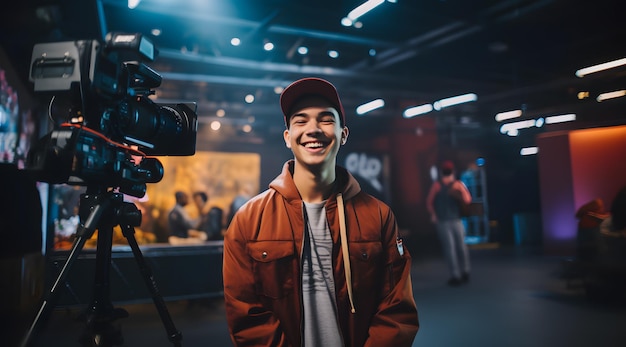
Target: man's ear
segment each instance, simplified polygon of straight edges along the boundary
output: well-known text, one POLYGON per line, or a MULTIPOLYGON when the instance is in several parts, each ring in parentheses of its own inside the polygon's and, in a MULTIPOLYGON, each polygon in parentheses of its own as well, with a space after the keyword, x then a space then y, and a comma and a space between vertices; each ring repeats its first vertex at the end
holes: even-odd
POLYGON ((344 128, 342 130, 341 141, 341 145, 344 145, 347 141, 347 137, 348 139, 349 132, 348 128, 344 126, 344 128))
POLYGON ((290 138, 290 136, 289 129, 285 129, 283 135, 286 147, 291 149, 290 138))

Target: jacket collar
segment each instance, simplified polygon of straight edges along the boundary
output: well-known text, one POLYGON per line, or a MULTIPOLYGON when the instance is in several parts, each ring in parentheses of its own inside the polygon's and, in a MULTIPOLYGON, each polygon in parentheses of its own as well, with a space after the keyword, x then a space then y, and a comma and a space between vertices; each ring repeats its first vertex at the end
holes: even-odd
MULTIPOLYGON (((287 200, 289 201, 296 200, 302 200, 293 181, 293 170, 295 162, 292 158, 283 165, 282 172, 270 183, 269 187, 275 190, 287 200)), ((344 200, 348 200, 358 194, 361 190, 359 183, 346 169, 340 166, 336 166, 336 181, 334 194, 342 192, 344 200)))

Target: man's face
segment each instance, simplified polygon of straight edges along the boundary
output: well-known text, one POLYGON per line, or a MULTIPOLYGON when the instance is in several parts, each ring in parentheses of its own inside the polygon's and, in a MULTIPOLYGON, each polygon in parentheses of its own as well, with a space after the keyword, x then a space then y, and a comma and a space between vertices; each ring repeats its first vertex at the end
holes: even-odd
POLYGON ((180 200, 180 205, 182 206, 186 206, 188 204, 189 200, 188 196, 186 194, 182 194, 184 195, 181 195, 180 200))
POLYGON ((348 131, 347 127, 341 127, 340 122, 340 117, 336 109, 328 102, 322 98, 316 97, 306 97, 296 103, 291 112, 291 116, 288 123, 289 127, 284 133, 284 139, 287 147, 291 149, 294 154, 295 160, 300 164, 308 166, 317 166, 325 164, 330 164, 334 167, 337 153, 341 144, 345 143, 348 135, 348 131))
POLYGON ((202 208, 204 204, 204 202, 201 196, 197 195, 194 195, 193 199, 195 204, 198 208, 202 208))

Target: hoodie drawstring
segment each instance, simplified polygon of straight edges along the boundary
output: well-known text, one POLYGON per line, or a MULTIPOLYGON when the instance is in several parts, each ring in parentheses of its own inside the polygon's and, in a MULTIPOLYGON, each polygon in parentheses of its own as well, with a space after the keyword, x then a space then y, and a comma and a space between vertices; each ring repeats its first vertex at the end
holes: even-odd
POLYGON ((355 309, 353 300, 352 285, 352 278, 350 260, 347 237, 345 218, 345 213, 343 199, 341 192, 337 196, 337 201, 339 217, 341 245, 342 249, 344 265, 344 269, 346 281, 349 300, 351 307, 351 312, 355 314, 355 309))

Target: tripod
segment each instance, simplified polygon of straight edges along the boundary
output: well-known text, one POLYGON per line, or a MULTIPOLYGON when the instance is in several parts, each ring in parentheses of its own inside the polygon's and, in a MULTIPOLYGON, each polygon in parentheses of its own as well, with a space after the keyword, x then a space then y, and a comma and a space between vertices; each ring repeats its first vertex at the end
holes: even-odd
POLYGON ((59 284, 64 283, 71 266, 87 240, 98 230, 94 285, 92 301, 84 313, 85 327, 83 334, 79 340, 83 346, 105 347, 123 344, 123 337, 119 328, 112 323, 119 318, 128 317, 128 312, 122 308, 114 308, 110 299, 109 273, 111 261, 113 226, 120 225, 123 234, 131 248, 140 271, 147 286, 166 330, 169 340, 177 347, 181 346, 182 334, 176 329, 150 270, 140 250, 136 240, 134 226, 141 225, 141 213, 134 204, 123 201, 123 194, 107 191, 100 187, 88 187, 86 193, 81 195, 79 206, 80 225, 77 230, 73 246, 65 263, 50 290, 46 295, 40 308, 22 343, 22 347, 28 347, 32 336, 38 330, 40 321, 48 316, 51 310, 59 284))

